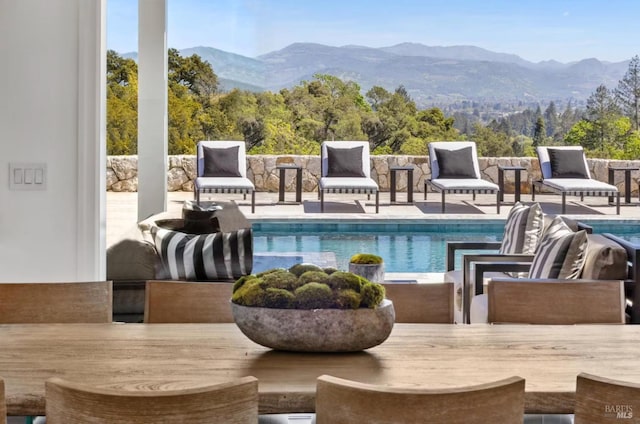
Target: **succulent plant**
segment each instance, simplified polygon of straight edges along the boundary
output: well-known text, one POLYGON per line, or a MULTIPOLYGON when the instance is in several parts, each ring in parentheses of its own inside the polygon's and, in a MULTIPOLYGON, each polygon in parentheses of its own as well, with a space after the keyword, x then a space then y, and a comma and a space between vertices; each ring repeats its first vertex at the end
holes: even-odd
POLYGON ((256 275, 243 276, 234 283, 232 302, 246 306, 288 309, 342 309, 375 308, 381 303, 385 295, 384 286, 370 281, 353 273, 329 269, 324 270, 316 265, 308 264, 296 264, 287 270, 283 269, 272 269, 256 275))

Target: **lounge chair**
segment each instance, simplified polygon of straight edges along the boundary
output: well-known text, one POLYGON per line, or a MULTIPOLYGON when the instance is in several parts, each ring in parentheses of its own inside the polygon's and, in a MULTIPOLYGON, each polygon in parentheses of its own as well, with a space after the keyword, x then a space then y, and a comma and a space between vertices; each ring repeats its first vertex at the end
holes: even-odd
POLYGON ((321 212, 324 212, 324 193, 330 193, 365 194, 369 195, 376 194, 376 213, 379 213, 379 186, 370 176, 370 166, 369 143, 365 141, 324 141, 321 146, 321 176, 318 187, 321 206, 321 212))
POLYGON ((200 141, 197 145, 197 176, 194 182, 194 196, 196 203, 200 204, 200 193, 242 193, 246 200, 246 194, 251 194, 251 212, 255 213, 255 186, 246 176, 246 149, 244 141, 200 141))
POLYGON ((546 189, 562 195, 562 214, 566 214, 566 195, 580 196, 582 201, 585 196, 616 197, 616 214, 620 215, 620 193, 617 187, 591 178, 585 155, 582 146, 538 146, 536 150, 540 165, 542 179, 532 182, 532 200, 535 200, 535 193, 536 187, 541 190, 546 189))
POLYGON ((451 141, 449 142, 432 142, 428 144, 431 170, 431 179, 425 180, 424 200, 426 200, 429 186, 442 195, 441 206, 442 213, 445 213, 445 193, 472 193, 474 201, 477 194, 496 193, 496 208, 498 215, 500 211, 499 186, 481 178, 479 169, 476 146, 476 142, 462 141, 451 141))

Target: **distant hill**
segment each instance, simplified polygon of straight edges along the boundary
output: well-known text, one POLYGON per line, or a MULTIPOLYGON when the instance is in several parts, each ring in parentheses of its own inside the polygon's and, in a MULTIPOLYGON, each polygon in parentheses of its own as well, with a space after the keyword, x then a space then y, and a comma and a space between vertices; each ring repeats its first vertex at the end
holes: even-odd
POLYGON ((613 89, 627 70, 628 61, 615 63, 602 62, 593 58, 566 64, 554 61, 534 63, 525 60, 516 55, 494 52, 473 46, 430 46, 414 43, 404 43, 389 47, 375 48, 354 45, 338 47, 309 43, 294 43, 282 49, 254 58, 250 58, 209 47, 196 47, 180 50, 183 56, 197 54, 210 63, 218 76, 224 89, 234 88, 275 91, 294 86, 318 73, 334 75, 343 79, 356 81, 364 92, 376 84, 392 91, 402 84, 418 105, 423 107, 435 103, 446 103, 458 100, 491 101, 541 101, 574 99, 585 100, 601 83, 613 89))

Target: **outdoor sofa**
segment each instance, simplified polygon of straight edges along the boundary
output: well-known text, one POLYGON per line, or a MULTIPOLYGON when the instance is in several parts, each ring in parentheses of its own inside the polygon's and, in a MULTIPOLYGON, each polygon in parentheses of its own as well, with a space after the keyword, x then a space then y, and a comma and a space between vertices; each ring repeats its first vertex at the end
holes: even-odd
POLYGON ((113 281, 113 312, 116 319, 123 321, 141 321, 144 311, 144 284, 148 280, 233 281, 241 276, 250 274, 253 266, 253 238, 251 224, 234 203, 221 203, 221 209, 215 210, 213 219, 186 219, 185 212, 164 212, 152 216, 138 223, 125 233, 121 239, 107 248, 106 269, 107 279, 113 281), (200 257, 211 258, 201 262, 200 257), (197 250, 201 250, 202 255, 196 255, 197 250))

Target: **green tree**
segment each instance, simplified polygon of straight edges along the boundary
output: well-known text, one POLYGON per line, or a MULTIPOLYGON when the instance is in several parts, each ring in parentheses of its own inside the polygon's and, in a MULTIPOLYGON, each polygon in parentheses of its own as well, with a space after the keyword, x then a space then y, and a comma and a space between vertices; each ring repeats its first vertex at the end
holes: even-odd
POLYGON ((490 128, 486 127, 479 123, 475 123, 473 127, 473 132, 471 136, 471 140, 475 141, 477 146, 477 151, 479 156, 486 156, 497 157, 504 156, 508 157, 513 156, 513 151, 512 144, 509 138, 506 134, 494 131, 490 128))
POLYGON ((543 117, 539 116, 536 121, 534 129, 533 140, 533 146, 536 147, 545 144, 546 133, 545 128, 545 123, 543 117))
POLYGON ((134 60, 124 58, 111 49, 107 53, 107 86, 106 90, 107 100, 107 155, 129 155, 137 153, 137 118, 138 90, 137 65, 134 60))
POLYGON ((631 60, 624 76, 619 82, 617 87, 614 91, 617 102, 620 104, 626 116, 630 118, 632 122, 634 131, 640 129, 640 59, 637 54, 631 60))
POLYGON ((615 143, 616 122, 620 115, 620 111, 616 103, 615 99, 605 85, 600 85, 592 95, 587 100, 586 112, 585 119, 592 124, 596 137, 589 137, 581 144, 592 151, 605 151, 608 143, 615 143))

